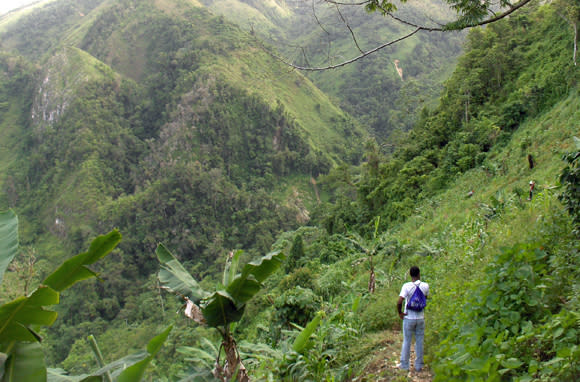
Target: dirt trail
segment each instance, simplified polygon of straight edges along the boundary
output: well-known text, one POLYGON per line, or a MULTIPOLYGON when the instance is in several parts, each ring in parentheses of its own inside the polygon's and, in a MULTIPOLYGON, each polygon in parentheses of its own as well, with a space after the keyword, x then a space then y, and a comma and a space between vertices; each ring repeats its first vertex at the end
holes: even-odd
POLYGON ((412 346, 411 353, 411 367, 412 371, 408 372, 397 368, 399 361, 402 342, 402 333, 399 331, 384 331, 384 339, 373 356, 371 361, 360 376, 352 380, 359 382, 385 382, 383 381, 430 382, 433 380, 433 374, 427 366, 420 372, 414 371, 413 366, 415 356, 414 351, 414 346, 412 346))

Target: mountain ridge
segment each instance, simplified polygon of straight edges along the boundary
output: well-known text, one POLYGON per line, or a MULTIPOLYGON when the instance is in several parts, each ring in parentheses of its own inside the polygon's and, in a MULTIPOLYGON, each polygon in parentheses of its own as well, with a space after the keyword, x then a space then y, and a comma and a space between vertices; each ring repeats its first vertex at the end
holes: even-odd
MULTIPOLYGON (((569 25, 559 17, 552 4, 535 5, 503 21, 472 31, 454 74, 447 80, 438 106, 413 116, 418 122, 389 149, 371 140, 361 149, 366 133, 304 76, 293 72, 261 51, 255 36, 196 6, 183 11, 196 26, 158 10, 180 2, 125 2, 123 6, 139 5, 139 12, 104 1, 96 16, 87 11, 85 27, 63 21, 63 31, 47 29, 1 41, 22 49, 24 58, 7 53, 0 54, 0 130, 1 206, 15 207, 21 219, 21 242, 29 258, 38 258, 31 275, 21 262, 5 275, 1 300, 17 294, 22 286, 38 282, 54 262, 62 261, 69 252, 84 249, 90 238, 113 227, 120 227, 124 239, 111 256, 96 269, 102 280, 83 283, 63 295, 57 323, 50 329, 43 344, 49 363, 80 375, 96 368, 85 335, 93 332, 110 358, 119 358, 144 345, 150 333, 172 323, 176 329, 152 366, 151 378, 184 378, 193 374, 206 375, 215 365, 220 335, 174 315, 184 301, 160 292, 155 247, 162 241, 204 289, 221 288, 219 275, 228 264, 230 251, 246 250, 239 260, 244 263, 270 250, 280 250, 289 256, 282 269, 265 281, 232 332, 252 376, 292 380, 407 379, 395 369, 365 367, 379 356, 392 366, 398 354, 384 354, 384 345, 401 325, 395 310, 396 297, 411 265, 418 265, 434 291, 427 309, 427 361, 437 380, 574 378, 578 373, 577 313, 578 241, 554 180, 566 164, 559 158, 572 148, 571 137, 578 129, 578 72, 567 54, 572 44, 569 25), (44 128, 35 129, 30 118, 34 97, 47 74, 56 71, 50 90, 65 111, 44 128), (317 332, 300 351, 292 351, 299 327, 305 327, 316 316, 317 332), (147 36, 133 52, 122 51, 125 42, 147 36), (146 57, 131 73, 131 57, 146 57), (532 195, 527 193, 530 179, 538 183, 532 195), (72 87, 61 79, 73 73, 72 87), (368 292, 371 280, 376 281, 375 293, 368 292), (104 32, 88 36, 90 28, 104 32), (42 47, 51 53, 34 55, 42 47)), ((391 60, 380 57, 361 62, 360 86, 344 92, 357 100, 380 105, 386 93, 362 93, 369 84, 392 81, 382 72, 383 66, 400 82, 391 60)), ((70 2, 62 2, 64 8, 45 8, 45 17, 60 13, 77 20, 70 2)), ((47 120, 61 107, 45 107, 47 120)), ((411 108, 392 112, 412 114, 411 108)))

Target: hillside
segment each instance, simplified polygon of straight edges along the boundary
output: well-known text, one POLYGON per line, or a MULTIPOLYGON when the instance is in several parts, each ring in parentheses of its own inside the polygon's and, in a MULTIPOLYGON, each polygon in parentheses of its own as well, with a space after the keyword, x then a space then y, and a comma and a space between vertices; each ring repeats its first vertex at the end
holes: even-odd
MULTIPOLYGON (((62 30, 33 34, 40 44, 29 45, 18 33, 0 40, 10 52, 0 55, 0 137, 0 163, 3 206, 13 207, 20 215, 22 252, 2 284, 2 302, 19 295, 71 252, 83 250, 94 235, 118 226, 123 235, 121 245, 97 270, 102 281, 86 281, 62 294, 57 324, 42 332, 47 363, 71 374, 87 374, 99 369, 86 336, 94 334, 108 363, 145 347, 152 336, 173 324, 173 330, 147 371, 151 380, 213 380, 211 372, 225 357, 224 333, 231 335, 252 380, 428 381, 499 380, 574 380, 580 378, 580 331, 578 211, 578 148, 573 138, 580 130, 579 72, 572 59, 575 32, 561 10, 575 9, 574 1, 535 2, 506 19, 471 31, 455 68, 434 105, 413 116, 413 128, 390 151, 371 141, 366 142, 363 163, 358 163, 365 133, 304 76, 291 72, 261 51, 255 38, 195 3, 165 1, 147 2, 103 2, 79 19, 73 1, 45 9, 48 15, 63 14, 62 30), (411 265, 418 265, 432 292, 426 310, 426 371, 408 374, 395 368, 400 352, 400 321, 394 304, 411 265), (161 240, 182 264, 171 268, 191 287, 217 292, 205 300, 166 292, 168 266, 154 250, 161 240), (208 317, 222 317, 226 325, 199 325, 181 314, 189 299, 208 317), (278 270, 263 278, 257 273, 273 265, 257 255, 279 256, 278 250, 287 256, 278 270), (528 194, 530 179, 537 184, 532 195, 528 194), (37 45, 46 47, 46 53, 38 54, 37 45)), ((265 2, 271 17, 287 18, 286 10, 265 2)), ((380 102, 371 92, 363 99, 380 102)), ((343 86, 327 77, 328 86, 343 86)))
MULTIPOLYGON (((262 179, 258 188, 281 191, 284 198, 292 194, 281 190, 287 186, 286 177, 302 174, 298 194, 305 192, 304 199, 310 209, 315 203, 308 179, 342 161, 357 162, 364 132, 304 77, 295 73, 289 73, 256 47, 251 37, 200 8, 183 3, 164 2, 131 4, 114 2, 63 2, 50 3, 23 17, 23 21, 7 27, 2 39, 2 49, 25 56, 41 69, 22 73, 31 88, 26 102, 18 102, 22 133, 26 130, 29 141, 19 147, 11 146, 3 155, 13 158, 35 152, 38 158, 25 165, 34 173, 26 175, 21 165, 18 169, 20 175, 44 184, 48 172, 67 170, 60 178, 49 180, 51 194, 32 198, 45 207, 37 209, 44 231, 64 212, 70 226, 78 226, 76 218, 81 210, 96 216, 97 209, 88 204, 101 208, 125 194, 134 194, 136 189, 156 182, 160 162, 168 155, 179 155, 188 165, 227 174, 228 182, 239 189, 257 175, 262 179), (99 163, 112 170, 110 174, 93 175, 100 187, 89 184, 84 171, 101 170, 99 163), (197 143, 197 147, 169 147, 179 143, 180 134, 189 134, 197 143), (131 172, 149 162, 151 177, 136 178, 131 172), (54 195, 60 195, 66 205, 56 206, 54 195), (26 104, 32 103, 32 112, 28 122, 26 104), (185 130, 197 124, 198 128, 193 135, 185 130), (77 152, 63 151, 67 146, 77 152), (182 157, 184 149, 192 153, 182 157)), ((17 128, 5 122, 2 133, 17 128)), ((10 195, 11 202, 22 195, 10 195)), ((16 179, 18 174, 12 172, 11 179, 16 179)), ((220 183, 218 175, 211 181, 220 183)))
MULTIPOLYGON (((200 274, 212 274, 213 267, 219 267, 221 254, 232 248, 244 248, 249 255, 267 250, 279 233, 307 222, 318 201, 310 180, 341 162, 357 163, 366 132, 305 77, 291 72, 260 50, 254 38, 196 4, 182 1, 64 1, 48 2, 24 13, 18 23, 5 21, 1 34, 2 58, 0 62, 2 105, 0 112, 2 209, 13 207, 21 217, 21 242, 41 265, 35 278, 41 278, 48 267, 62 260, 67 253, 79 251, 99 232, 122 226, 125 239, 114 260, 103 265, 103 273, 113 270, 102 284, 81 285, 63 307, 54 358, 59 361, 65 358, 76 336, 69 328, 85 323, 99 332, 106 330, 112 320, 136 322, 142 318, 132 307, 157 264, 152 251, 161 240, 177 250, 179 256, 204 270, 200 274)), ((2 295, 3 301, 19 294, 18 284, 2 295)))
MULTIPOLYGON (((567 152, 578 153, 572 137, 580 131, 579 118, 578 70, 569 56, 573 50, 574 31, 553 6, 533 6, 512 19, 470 32, 465 52, 443 91, 439 108, 421 114, 419 122, 391 156, 385 157, 375 148, 369 147, 367 163, 358 171, 339 169, 319 183, 338 189, 333 206, 327 206, 322 228, 327 232, 300 230, 293 233, 304 241, 304 258, 295 271, 280 282, 281 296, 273 316, 308 306, 304 300, 292 300, 293 291, 282 292, 286 281, 316 292, 307 300, 328 312, 312 351, 300 358, 303 375, 316 376, 322 362, 340 380, 350 370, 362 380, 434 380, 511 380, 574 379, 579 377, 578 348, 578 241, 572 221, 558 197, 569 186, 578 201, 578 184, 559 187, 559 177, 567 163, 561 159, 567 152), (431 284, 433 295, 427 309, 427 349, 430 371, 409 376, 395 368, 400 352, 400 322, 395 309, 396 298, 412 264, 421 266, 423 279, 431 284), (369 254, 373 255, 377 292, 368 294, 369 254), (527 201, 530 179, 537 183, 532 199, 527 201)), ((294 239, 291 234, 278 244, 290 248, 294 239)))
MULTIPOLYGON (((372 133, 379 142, 388 144, 391 133, 409 130, 417 120, 418 112, 425 107, 435 107, 442 83, 452 72, 464 38, 464 32, 436 33, 425 32, 380 51, 353 64, 338 69, 305 73, 316 85, 339 102, 341 107, 370 128, 372 133)), ((368 50, 410 32, 412 28, 386 16, 368 13, 360 6, 337 5, 325 2, 313 3, 294 1, 275 1, 269 2, 208 0, 204 3, 213 11, 237 23, 242 29, 251 31, 269 43, 268 49, 291 63, 308 67, 323 67, 343 62, 360 54, 359 49, 368 50)), ((399 3, 395 14, 400 19, 421 25, 432 26, 449 21, 453 14, 446 3, 436 0, 399 3)))

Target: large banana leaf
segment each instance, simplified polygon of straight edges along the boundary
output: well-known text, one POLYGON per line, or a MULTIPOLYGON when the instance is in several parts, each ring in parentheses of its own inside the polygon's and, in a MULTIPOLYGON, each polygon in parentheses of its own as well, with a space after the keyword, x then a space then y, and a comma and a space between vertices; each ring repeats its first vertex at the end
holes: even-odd
MULTIPOLYGON (((66 371, 62 369, 48 368, 47 371, 47 382, 87 382, 88 375, 85 374, 76 376, 71 376, 67 375, 66 371)), ((94 377, 98 382, 102 382, 102 377, 94 377)))
POLYGON ((251 275, 245 278, 239 275, 227 286, 226 291, 231 297, 235 304, 238 309, 242 308, 261 288, 261 284, 251 275))
POLYGON ((257 260, 250 262, 243 267, 241 274, 236 275, 226 287, 226 291, 217 291, 205 300, 202 311, 208 325, 214 327, 228 325, 241 319, 245 305, 261 288, 261 282, 263 281, 279 268, 285 258, 283 253, 276 251, 268 254, 257 260))
POLYGON ((32 342, 39 341, 39 336, 29 327, 32 325, 51 325, 55 320, 57 316, 56 312, 44 310, 44 306, 54 305, 59 303, 59 293, 48 287, 40 286, 30 297, 22 297, 0 307, 0 344, 7 344, 16 341, 23 341, 32 342))
POLYGON ((107 234, 100 236, 93 240, 89 248, 88 252, 77 255, 66 261, 54 272, 48 276, 44 283, 59 292, 70 287, 77 282, 93 277, 97 276, 97 274, 85 266, 93 264, 107 255, 117 246, 121 239, 121 235, 116 229, 107 234))
POLYGON ((316 315, 299 334, 296 338, 293 344, 292 349, 301 354, 308 344, 310 336, 313 334, 318 327, 324 315, 324 311, 319 311, 316 315))
POLYGON ((163 244, 159 244, 156 251, 157 256, 161 264, 161 268, 158 275, 159 280, 163 287, 172 292, 180 294, 187 297, 195 303, 198 304, 200 300, 208 295, 199 285, 195 279, 188 273, 182 265, 163 244))
POLYGON ((66 371, 61 369, 48 369, 48 382, 102 382, 102 376, 107 373, 111 374, 115 382, 136 382, 141 381, 145 370, 153 358, 158 352, 167 338, 173 326, 168 326, 162 333, 150 340, 148 344, 147 349, 114 361, 104 366, 90 375, 86 375, 73 376, 67 375, 66 371))
POLYGON ((243 314, 244 309, 236 307, 236 305, 232 297, 226 291, 216 291, 205 300, 201 308, 204 316, 207 322, 207 325, 211 327, 226 326, 233 322, 236 322, 240 320, 243 314))
POLYGON ((223 285, 227 285, 235 278, 241 255, 243 252, 242 250, 238 250, 231 254, 231 258, 226 265, 223 276, 223 285))
POLYGON ((226 287, 227 292, 232 298, 237 308, 241 308, 246 303, 260 290, 263 281, 279 268, 285 258, 283 253, 276 251, 268 254, 257 260, 251 262, 245 265, 241 274, 238 274, 226 287))
POLYGON ((245 265, 242 271, 242 277, 246 277, 250 274, 254 276, 257 281, 261 283, 262 282, 278 269, 286 257, 281 251, 275 251, 268 254, 257 260, 251 262, 245 265))
POLYGON ((73 382, 88 382, 93 380, 103 381, 103 377, 106 373, 110 373, 113 377, 113 381, 126 369, 144 360, 149 357, 149 353, 144 350, 124 357, 107 364, 101 368, 91 373, 90 377, 89 375, 72 376, 66 375, 66 371, 59 369, 49 369, 49 375, 48 382, 64 382, 68 381, 73 382))
POLYGON ((46 368, 44 360, 44 353, 39 343, 16 343, 12 349, 8 357, 4 366, 4 373, 0 377, 0 382, 30 382, 45 381, 47 377, 46 368))
POLYGON ((12 210, 0 212, 0 285, 2 282, 3 276, 8 266, 17 253, 18 247, 18 219, 12 210))

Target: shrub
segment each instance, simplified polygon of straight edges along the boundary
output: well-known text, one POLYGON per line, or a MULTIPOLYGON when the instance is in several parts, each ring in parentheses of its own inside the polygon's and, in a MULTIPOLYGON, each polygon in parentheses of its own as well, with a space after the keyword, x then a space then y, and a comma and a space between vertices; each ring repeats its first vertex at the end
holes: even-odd
POLYGON ((322 299, 318 296, 310 289, 297 286, 295 288, 287 290, 275 300, 275 306, 276 310, 271 324, 273 339, 276 343, 280 338, 282 329, 287 329, 291 327, 291 324, 296 324, 304 327, 314 316, 317 311, 320 310, 322 299))
POLYGON ((314 275, 310 269, 305 267, 303 267, 295 270, 291 273, 283 278, 280 283, 278 287, 282 290, 288 290, 296 286, 299 286, 307 289, 314 290, 315 286, 314 279, 314 275))
POLYGON ((390 329, 398 327, 399 323, 399 318, 396 311, 396 302, 398 293, 388 289, 383 289, 378 292, 370 296, 366 304, 361 311, 361 320, 365 330, 372 331, 376 331, 390 329))
POLYGON ((433 330, 446 333, 446 337, 440 342, 437 357, 439 361, 434 371, 441 380, 531 380, 540 376, 546 380, 560 380, 564 377, 578 377, 578 365, 577 358, 579 341, 580 315, 576 312, 559 311, 564 306, 561 298, 563 283, 573 284, 574 273, 569 273, 567 282, 551 275, 559 273, 550 265, 559 263, 553 259, 560 256, 548 252, 537 244, 522 244, 502 250, 488 266, 481 280, 465 290, 465 301, 456 301, 455 307, 450 310, 448 322, 433 330))
POLYGON ((350 288, 348 281, 352 280, 352 269, 351 262, 347 260, 343 260, 327 267, 325 272, 318 278, 315 291, 325 299, 342 294, 350 288))

